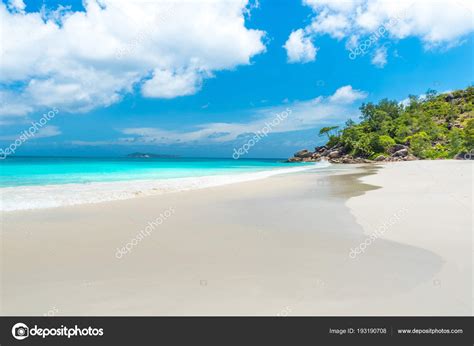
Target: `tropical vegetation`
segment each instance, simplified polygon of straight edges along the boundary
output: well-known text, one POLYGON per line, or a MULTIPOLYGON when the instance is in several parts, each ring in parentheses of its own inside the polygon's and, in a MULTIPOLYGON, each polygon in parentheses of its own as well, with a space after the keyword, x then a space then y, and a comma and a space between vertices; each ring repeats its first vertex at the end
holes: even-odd
POLYGON ((344 152, 355 157, 360 157, 372 159, 380 155, 389 154, 388 150, 398 143, 407 146, 411 154, 422 159, 452 158, 459 154, 471 152, 474 148, 474 86, 465 89, 441 94, 429 89, 426 94, 421 97, 410 95, 406 102, 384 99, 375 104, 371 102, 362 104, 360 108, 361 118, 359 122, 348 120, 343 128, 333 127, 328 127, 321 129, 319 135, 324 135, 328 137, 327 147, 342 147, 344 152))

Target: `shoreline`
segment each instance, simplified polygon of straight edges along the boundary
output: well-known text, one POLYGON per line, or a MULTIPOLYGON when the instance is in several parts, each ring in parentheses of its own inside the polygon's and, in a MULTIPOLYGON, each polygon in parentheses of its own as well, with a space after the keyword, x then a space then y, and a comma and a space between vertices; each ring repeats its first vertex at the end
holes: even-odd
POLYGON ((472 275, 470 261, 466 262, 467 250, 471 251, 470 218, 442 196, 433 200, 432 194, 439 195, 436 184, 420 184, 419 179, 426 180, 426 170, 452 188, 466 181, 470 168, 454 162, 449 168, 444 161, 418 168, 425 175, 413 176, 414 162, 395 165, 333 165, 325 170, 276 175, 267 179, 136 199, 4 214, 2 306, 2 315, 41 315, 55 307, 58 315, 157 315, 162 316, 201 315, 263 315, 267 316, 306 315, 331 316, 342 315, 468 315, 472 313, 470 302, 472 292, 467 293, 472 275), (428 208, 416 203, 407 215, 403 217, 355 259, 350 257, 350 250, 364 241, 374 228, 394 213, 406 192, 399 184, 402 176, 415 203, 421 190, 432 200, 428 208), (152 221, 159 223, 122 258, 115 257, 117 249, 130 241, 152 221), (446 224, 440 221, 448 213, 450 226, 458 230, 454 239, 448 238, 446 224), (157 218, 172 206, 175 212, 160 223, 157 218), (417 216, 424 213, 432 216, 422 224, 417 216), (448 175, 453 168, 463 174, 448 175))
POLYGON ((1 199, 0 204, 0 212, 13 212, 25 210, 45 209, 86 204, 94 204, 118 200, 125 200, 145 196, 159 195, 168 193, 200 189, 263 179, 276 175, 294 173, 312 169, 319 169, 327 167, 327 162, 318 164, 295 167, 267 169, 250 172, 237 172, 233 174, 221 174, 179 178, 159 179, 152 180, 148 179, 125 180, 102 182, 57 184, 16 186, 0 188, 1 199))
MULTIPOLYGON (((332 165, 343 165, 356 166, 365 164, 375 166, 393 162, 374 162, 344 163, 330 160, 314 162, 310 165, 298 166, 260 170, 249 172, 238 172, 231 174, 221 174, 174 178, 115 180, 117 181, 98 181, 83 183, 71 183, 36 185, 26 185, 1 187, 0 212, 17 212, 21 211, 57 208, 65 206, 70 206, 90 204, 98 204, 111 201, 133 199, 146 196, 151 196, 220 186, 264 179, 281 174, 289 174, 312 170, 326 169, 332 165)), ((426 162, 435 160, 422 160, 426 162)))

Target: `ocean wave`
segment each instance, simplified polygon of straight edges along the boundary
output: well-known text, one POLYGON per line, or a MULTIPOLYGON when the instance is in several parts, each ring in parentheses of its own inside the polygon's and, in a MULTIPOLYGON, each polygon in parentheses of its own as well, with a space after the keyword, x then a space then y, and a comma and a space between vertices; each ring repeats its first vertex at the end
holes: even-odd
POLYGON ((36 209, 54 208, 59 207, 129 199, 144 196, 156 195, 173 192, 192 190, 262 179, 279 174, 291 173, 330 166, 326 161, 312 165, 268 170, 248 173, 242 173, 226 175, 218 175, 169 179, 116 181, 112 182, 92 182, 80 184, 75 183, 58 185, 26 186, 0 188, 0 210, 5 212, 36 209))

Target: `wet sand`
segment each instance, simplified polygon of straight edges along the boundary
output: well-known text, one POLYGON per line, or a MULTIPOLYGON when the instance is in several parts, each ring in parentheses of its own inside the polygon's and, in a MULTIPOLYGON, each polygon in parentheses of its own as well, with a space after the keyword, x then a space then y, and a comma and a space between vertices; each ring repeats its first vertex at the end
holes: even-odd
POLYGON ((411 166, 400 164, 389 167, 336 165, 324 170, 280 175, 257 181, 106 203, 40 210, 4 213, 2 235, 2 315, 119 315, 388 315, 471 314, 471 304, 472 253, 471 216, 449 200, 443 193, 461 193, 453 187, 472 182, 471 166, 454 164, 447 170, 416 163, 444 182, 448 192, 437 191, 436 185, 421 185, 411 166), (373 228, 400 208, 399 204, 381 202, 392 199, 405 200, 400 179, 410 184, 411 210, 363 252, 352 259, 349 251, 367 239, 373 228), (117 249, 125 246, 153 221, 171 207, 173 212, 139 240, 126 253, 118 254, 117 249), (416 218, 424 212, 434 216, 428 221, 416 218), (448 174, 453 166, 465 174, 448 174), (451 298, 455 292, 460 304, 452 304, 451 298), (432 227, 436 227, 436 240, 432 236, 432 227), (455 239, 451 238, 453 228, 457 230, 455 239), (440 224, 442 216, 450 223, 440 224), (390 180, 382 176, 388 171, 390 180), (427 197, 432 203, 423 205, 427 197), (463 286, 458 292, 453 288, 463 286))

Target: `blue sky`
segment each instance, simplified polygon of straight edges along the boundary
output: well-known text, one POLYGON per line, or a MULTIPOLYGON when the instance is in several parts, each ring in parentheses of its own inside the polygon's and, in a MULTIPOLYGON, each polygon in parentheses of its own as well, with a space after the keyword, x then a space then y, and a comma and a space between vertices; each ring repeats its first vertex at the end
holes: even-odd
POLYGON ((136 151, 206 157, 230 157, 234 149, 243 145, 257 131, 283 111, 290 110, 290 115, 252 148, 247 157, 287 157, 297 150, 321 144, 324 140, 316 135, 321 126, 342 125, 348 118, 357 119, 359 104, 384 98, 402 100, 410 94, 421 94, 430 89, 441 91, 463 88, 473 83, 473 39, 472 14, 469 2, 451 5, 448 14, 442 4, 423 10, 429 3, 418 1, 406 13, 382 4, 375 7, 366 1, 359 1, 359 10, 352 4, 312 0, 297 2, 263 0, 247 4, 241 1, 222 1, 207 8, 187 8, 185 3, 169 10, 169 4, 161 4, 158 29, 148 24, 150 20, 128 3, 104 1, 99 4, 75 2, 34 2, 17 0, 3 3, 1 10, 4 47, 1 68, 1 146, 6 147, 46 112, 55 107, 59 113, 16 151, 17 155, 67 155, 116 156, 136 151), (383 26, 387 33, 369 45, 365 54, 350 60, 349 54, 383 26), (115 25, 129 26, 122 33, 115 25), (395 16, 396 23, 386 24, 395 16))

